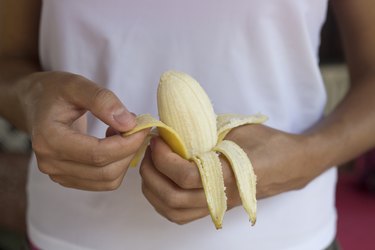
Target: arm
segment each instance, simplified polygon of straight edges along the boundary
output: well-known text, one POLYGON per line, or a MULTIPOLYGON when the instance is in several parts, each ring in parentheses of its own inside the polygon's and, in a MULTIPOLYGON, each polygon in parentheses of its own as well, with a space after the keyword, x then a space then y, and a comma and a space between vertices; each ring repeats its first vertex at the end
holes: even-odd
POLYGON ((43 72, 38 61, 38 29, 41 4, 40 0, 16 1, 1 1, 2 12, 0 23, 2 32, 0 42, 0 115, 4 117, 17 127, 26 131, 31 135, 32 144, 38 161, 38 167, 44 173, 49 175, 52 180, 64 186, 69 187, 88 190, 114 190, 120 185, 134 154, 142 143, 146 135, 147 131, 125 138, 112 131, 127 131, 136 125, 134 117, 111 91, 103 88, 83 77, 65 72, 43 72), (85 114, 88 110, 110 127, 107 138, 101 139, 86 135, 86 119, 85 114))
POLYGON ((370 149, 375 146, 375 138, 374 134, 375 122, 375 30, 374 24, 375 22, 375 1, 357 0, 359 1, 333 0, 332 4, 339 26, 349 69, 351 83, 351 87, 346 97, 338 107, 333 111, 331 115, 311 130, 309 135, 313 144, 324 146, 317 150, 320 155, 325 157, 321 165, 325 168, 334 165, 338 165, 347 161, 370 149))
MULTIPOLYGON (((304 133, 299 135, 290 134, 261 125, 252 125, 244 126, 234 129, 227 135, 227 139, 234 141, 244 149, 253 163, 257 177, 257 197, 262 198, 305 187, 309 182, 333 166, 339 165, 353 158, 375 146, 375 35, 375 1, 360 0, 356 1, 344 0, 333 0, 333 5, 341 30, 351 76, 351 89, 340 105, 327 117, 304 133)), ((143 180, 143 191, 145 196, 160 214, 176 223, 183 224, 208 215, 207 207, 198 172, 193 164, 180 158, 170 150, 162 140, 155 138, 151 146, 151 150, 146 156, 140 169, 143 180)), ((229 208, 240 205, 240 200, 232 173, 224 159, 222 162, 229 208)))

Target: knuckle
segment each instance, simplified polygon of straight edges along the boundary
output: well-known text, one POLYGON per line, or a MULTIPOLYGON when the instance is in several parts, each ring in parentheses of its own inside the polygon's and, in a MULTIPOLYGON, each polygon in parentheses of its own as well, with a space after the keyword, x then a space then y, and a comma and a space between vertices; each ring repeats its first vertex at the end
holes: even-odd
POLYGON ((31 135, 31 145, 32 149, 37 157, 42 158, 40 157, 47 158, 55 158, 59 156, 59 149, 58 144, 59 136, 56 136, 56 134, 52 127, 52 126, 44 124, 39 124, 37 127, 32 130, 31 135))
POLYGON ((139 167, 139 172, 141 177, 144 178, 145 178, 147 170, 146 172, 146 168, 144 164, 140 164, 142 165, 139 167))
POLYGON ((195 169, 190 169, 181 173, 179 180, 179 186, 182 188, 187 189, 191 189, 196 188, 200 186, 200 177, 198 173, 195 169))
POLYGON ((95 91, 93 97, 92 95, 93 100, 92 98, 93 103, 101 104, 105 103, 104 104, 112 100, 114 96, 114 94, 109 90, 105 88, 98 87, 95 91))
POLYGON ((57 176, 53 175, 49 175, 49 177, 53 182, 58 183, 59 183, 59 178, 57 176))
POLYGON ((175 190, 170 192, 164 197, 164 201, 167 206, 171 208, 181 208, 182 206, 182 199, 181 195, 177 190, 176 192, 175 190))
POLYGON ((107 156, 106 156, 99 151, 101 150, 98 150, 98 147, 94 147, 92 148, 91 157, 91 161, 93 165, 102 167, 106 165, 107 165, 108 161, 107 156))
POLYGON ((41 172, 45 174, 50 174, 51 171, 50 170, 49 164, 47 164, 43 162, 38 162, 38 167, 40 171, 41 172))
POLYGON ((49 175, 49 177, 51 180, 57 184, 58 184, 63 187, 68 188, 73 188, 78 189, 80 188, 73 185, 64 179, 63 177, 55 175, 49 175))
POLYGON ((122 172, 117 168, 116 168, 109 166, 107 167, 102 167, 100 171, 100 179, 103 181, 113 181, 117 180, 120 176, 122 172))
POLYGON ((65 83, 64 84, 62 90, 62 94, 66 96, 68 96, 70 95, 68 90, 73 89, 75 89, 77 85, 82 84, 82 82, 87 82, 87 79, 84 77, 80 75, 71 73, 62 73, 64 74, 60 74, 60 80, 65 83))
POLYGON ((142 180, 141 189, 142 193, 147 200, 153 205, 154 205, 153 200, 149 197, 151 197, 150 193, 151 193, 150 191, 143 181, 142 180))
POLYGON ((112 181, 105 185, 104 190, 107 191, 112 191, 116 190, 120 187, 121 183, 121 181, 112 181))
POLYGON ((170 212, 169 210, 166 216, 167 219, 172 222, 179 225, 183 225, 187 223, 187 221, 185 220, 183 220, 182 216, 179 211, 174 210, 170 210, 170 212))
POLYGON ((32 135, 31 143, 33 151, 38 155, 47 155, 49 152, 46 141, 44 139, 41 135, 34 135, 33 137, 32 135))
POLYGON ((63 82, 64 80, 65 84, 76 84, 86 80, 84 77, 78 74, 70 73, 64 73, 61 75, 63 82))
POLYGON ((64 83, 67 88, 65 89, 73 89, 78 85, 82 84, 83 83, 87 83, 88 81, 88 79, 81 75, 72 73, 67 73, 60 76, 62 77, 61 79, 64 83))
POLYGON ((44 157, 38 156, 37 157, 37 166, 40 172, 41 172, 48 175, 56 175, 58 174, 58 170, 57 169, 51 162, 51 161, 46 160, 44 157))

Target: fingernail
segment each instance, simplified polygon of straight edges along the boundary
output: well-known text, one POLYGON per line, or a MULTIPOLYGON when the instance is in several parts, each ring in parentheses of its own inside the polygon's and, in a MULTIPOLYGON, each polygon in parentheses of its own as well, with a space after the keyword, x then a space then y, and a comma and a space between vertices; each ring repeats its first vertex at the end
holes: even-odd
POLYGON ((135 121, 134 116, 125 109, 118 111, 113 116, 115 120, 119 123, 123 125, 126 125, 130 123, 132 124, 136 122, 135 121))

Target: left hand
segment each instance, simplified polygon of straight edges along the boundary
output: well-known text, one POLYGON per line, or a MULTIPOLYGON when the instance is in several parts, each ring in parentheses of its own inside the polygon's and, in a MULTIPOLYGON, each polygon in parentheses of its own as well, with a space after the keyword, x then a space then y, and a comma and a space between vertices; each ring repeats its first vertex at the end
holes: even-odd
MULTIPOLYGON (((171 221, 178 224, 184 224, 203 217, 209 214, 207 204, 198 169, 193 162, 189 162, 173 152, 161 138, 155 137, 152 141, 150 148, 146 153, 140 168, 142 179, 142 189, 145 196, 159 214, 171 221)), ((317 173, 306 163, 312 164, 304 152, 308 152, 303 136, 289 134, 261 125, 248 125, 233 129, 225 138, 235 142, 244 149, 252 161, 257 179, 257 198, 263 198, 287 191, 304 187, 317 173)), ((221 157, 228 207, 229 209, 242 204, 241 202, 232 170, 226 160, 221 157)))
POLYGON ((321 146, 309 139, 308 135, 301 134, 301 135, 287 133, 261 124, 253 124, 239 127, 234 129, 227 135, 225 139, 233 141, 239 145, 247 154, 252 163, 257 179, 257 199, 264 198, 279 194, 288 191, 300 189, 304 187, 313 179, 325 170, 325 166, 321 161, 323 160, 319 156, 316 148, 321 146))
MULTIPOLYGON (((184 224, 209 215, 205 194, 202 185, 199 172, 194 162, 190 162, 184 159, 172 151, 168 145, 160 137, 154 137, 149 148, 146 153, 140 168, 140 173, 142 177, 142 190, 146 198, 153 206, 157 212, 172 222, 179 224, 184 224)), ((228 200, 228 207, 233 207, 240 204, 240 200, 232 171, 222 159, 223 168, 223 172, 228 200)))

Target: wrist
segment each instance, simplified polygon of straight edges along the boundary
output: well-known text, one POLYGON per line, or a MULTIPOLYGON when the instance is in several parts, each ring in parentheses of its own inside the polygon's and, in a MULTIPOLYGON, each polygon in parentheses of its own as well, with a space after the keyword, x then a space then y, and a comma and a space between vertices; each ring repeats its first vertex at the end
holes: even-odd
POLYGON ((318 148, 318 144, 308 136, 303 134, 291 134, 262 125, 248 125, 233 130, 228 134, 227 139, 234 141, 246 151, 253 165, 255 173, 257 176, 257 197, 262 198, 267 197, 291 190, 296 190, 302 188, 313 179, 324 171, 324 163, 320 161, 318 148))
POLYGON ((325 147, 326 143, 321 136, 320 136, 316 134, 303 134, 305 135, 301 135, 303 142, 305 146, 305 156, 310 168, 314 169, 314 175, 318 176, 320 174, 332 166, 330 162, 329 156, 329 152, 327 151, 325 147))
POLYGON ((361 149, 361 143, 360 135, 353 126, 352 120, 342 116, 339 112, 326 117, 307 131, 304 135, 307 144, 310 149, 312 160, 317 168, 319 168, 322 172, 334 166, 338 166, 354 158, 361 149))

